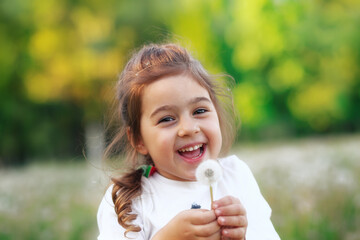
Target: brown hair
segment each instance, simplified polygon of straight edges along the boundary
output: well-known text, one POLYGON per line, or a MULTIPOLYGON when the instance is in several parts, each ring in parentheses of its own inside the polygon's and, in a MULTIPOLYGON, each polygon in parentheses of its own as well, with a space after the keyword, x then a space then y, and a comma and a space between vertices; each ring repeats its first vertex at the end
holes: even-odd
MULTIPOLYGON (((149 156, 143 156, 137 153, 134 147, 140 138, 141 98, 144 86, 163 77, 176 75, 185 73, 189 75, 208 91, 218 114, 223 141, 220 155, 225 154, 230 148, 233 142, 235 136, 234 121, 234 113, 231 94, 230 90, 210 76, 200 63, 196 60, 183 48, 174 44, 165 44, 161 45, 151 44, 144 47, 132 56, 120 76, 116 88, 116 113, 112 122, 116 124, 115 129, 115 133, 110 143, 105 150, 104 158, 107 159, 112 157, 120 152, 126 153, 125 162, 124 166, 129 170, 119 178, 112 178, 114 185, 112 193, 112 197, 119 224, 126 229, 125 234, 131 231, 139 232, 142 229, 131 222, 136 219, 137 215, 132 213, 131 201, 141 194, 141 182, 142 170, 138 167, 143 164, 154 164, 149 156)), ((113 126, 110 130, 114 132, 114 125, 110 125, 113 126)))

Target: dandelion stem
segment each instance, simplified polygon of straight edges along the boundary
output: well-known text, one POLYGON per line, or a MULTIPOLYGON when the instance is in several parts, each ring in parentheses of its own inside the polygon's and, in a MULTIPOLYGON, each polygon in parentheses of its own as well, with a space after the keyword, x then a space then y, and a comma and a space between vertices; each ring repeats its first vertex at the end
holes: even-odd
POLYGON ((210 192, 211 202, 211 206, 212 208, 213 200, 213 190, 211 184, 210 186, 210 192))

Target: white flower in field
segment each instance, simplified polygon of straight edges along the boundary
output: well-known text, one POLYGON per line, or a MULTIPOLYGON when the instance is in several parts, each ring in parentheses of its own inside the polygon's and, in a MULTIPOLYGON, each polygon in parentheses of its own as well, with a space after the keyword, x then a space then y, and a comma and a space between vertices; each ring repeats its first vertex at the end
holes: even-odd
POLYGON ((214 183, 222 176, 222 169, 218 161, 209 159, 209 160, 204 161, 197 167, 196 172, 196 179, 203 184, 211 186, 214 183))

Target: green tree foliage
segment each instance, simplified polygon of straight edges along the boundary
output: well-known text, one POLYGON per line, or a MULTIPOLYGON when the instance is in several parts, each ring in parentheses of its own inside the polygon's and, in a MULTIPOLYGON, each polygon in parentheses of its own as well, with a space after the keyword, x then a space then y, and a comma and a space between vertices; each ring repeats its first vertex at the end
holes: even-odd
POLYGON ((172 21, 172 31, 193 43, 195 49, 208 65, 224 71, 234 76, 237 83, 234 89, 235 102, 241 115, 244 132, 259 137, 282 135, 294 135, 317 132, 322 133, 359 130, 360 116, 358 110, 360 93, 359 64, 360 32, 357 27, 360 20, 360 4, 356 1, 277 1, 255 0, 253 1, 199 1, 195 4, 184 0, 182 8, 174 14, 176 21, 172 21), (191 28, 186 27, 191 21, 191 28), (185 16, 186 21, 180 20, 185 16))
POLYGON ((326 1, 260 0, 246 1, 197 0, 168 1, 152 0, 111 0, 107 1, 89 0, 65 1, 45 0, 2 0, 0 7, 0 162, 21 161, 29 157, 45 155, 63 155, 81 154, 84 124, 94 121, 101 121, 118 73, 133 49, 149 42, 176 41, 190 49, 212 73, 224 72, 233 76, 236 83, 233 89, 235 103, 241 116, 243 136, 252 137, 296 136, 300 134, 354 131, 360 129, 360 113, 357 109, 360 103, 359 69, 360 55, 360 7, 358 1, 352 0, 326 1))

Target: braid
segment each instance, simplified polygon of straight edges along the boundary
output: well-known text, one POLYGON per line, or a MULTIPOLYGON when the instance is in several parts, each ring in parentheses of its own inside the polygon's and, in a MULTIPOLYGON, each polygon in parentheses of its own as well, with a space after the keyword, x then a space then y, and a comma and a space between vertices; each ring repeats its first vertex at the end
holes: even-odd
POLYGON ((121 226, 126 230, 124 234, 126 238, 127 233, 131 231, 138 232, 142 229, 138 226, 132 224, 132 221, 136 219, 137 214, 132 214, 132 200, 141 194, 141 178, 143 171, 142 169, 138 169, 124 175, 120 178, 112 178, 114 185, 112 192, 112 199, 114 203, 115 207, 115 211, 118 217, 118 221, 121 226))

